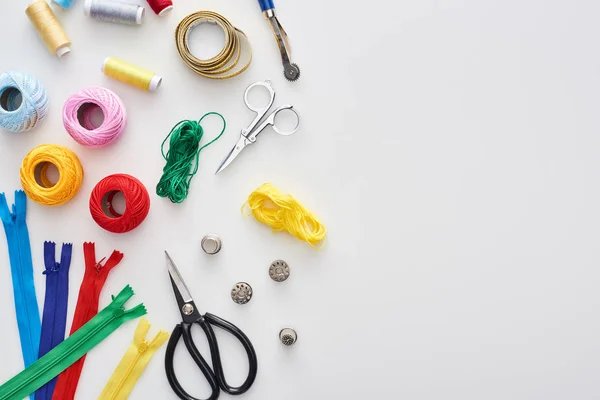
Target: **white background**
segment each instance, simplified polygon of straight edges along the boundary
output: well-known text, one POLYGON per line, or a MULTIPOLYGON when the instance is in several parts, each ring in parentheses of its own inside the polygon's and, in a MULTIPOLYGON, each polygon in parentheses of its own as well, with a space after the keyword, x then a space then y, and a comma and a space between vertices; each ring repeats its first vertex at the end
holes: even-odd
MULTIPOLYGON (((73 42, 73 52, 63 61, 49 55, 24 13, 24 0, 6 2, 0 13, 1 49, 0 70, 24 70, 41 79, 51 98, 50 116, 34 132, 19 134, 0 132, 0 189, 10 193, 19 186, 19 166, 26 152, 43 142, 67 145, 81 157, 86 176, 79 195, 65 206, 49 208, 30 202, 28 215, 40 311, 44 297, 43 240, 73 241, 69 326, 83 272, 82 241, 95 241, 99 259, 117 248, 125 253, 124 261, 111 273, 101 297, 102 306, 127 283, 136 289, 135 302, 145 302, 153 328, 171 330, 179 320, 162 252, 168 249, 181 270, 199 307, 234 322, 249 335, 258 352, 259 372, 255 385, 242 399, 600 399, 599 241, 600 237, 600 120, 600 53, 598 49, 600 2, 589 0, 433 0, 362 3, 354 1, 278 1, 277 9, 303 73, 298 83, 285 82, 274 39, 254 0, 178 0, 171 15, 159 19, 149 9, 142 27, 114 25, 84 18, 82 1, 57 14, 73 42), (255 55, 249 71, 229 81, 211 81, 193 74, 179 59, 172 35, 177 24, 186 14, 201 9, 216 10, 249 35, 255 55), (229 127, 222 139, 202 152, 199 171, 186 202, 177 206, 153 194, 164 164, 158 148, 171 127, 181 119, 197 119, 209 110, 224 114, 229 127), (98 151, 81 147, 68 136, 61 123, 61 107, 69 95, 91 84, 110 88, 122 97, 129 115, 126 132, 118 143, 98 151), (293 195, 320 217, 330 232, 321 252, 241 215, 240 208, 251 191, 266 181, 293 195), (103 231, 91 219, 87 203, 94 184, 112 172, 136 175, 150 189, 152 205, 148 218, 137 230, 120 236, 103 231), (241 98, 248 83, 271 78, 277 92, 275 104, 292 103, 301 114, 301 128, 295 136, 283 137, 269 131, 218 177, 212 174, 252 117, 241 98), (102 76, 99 65, 106 56, 118 57, 160 73, 165 81, 157 93, 147 93, 102 76), (256 291, 250 303, 242 307, 231 302, 229 290, 236 281, 248 281, 256 291), (200 252, 200 238, 211 231, 223 237, 223 251, 212 258, 200 252), (268 278, 268 265, 279 257, 291 265, 291 278, 283 284, 268 278), (277 333, 285 326, 295 327, 300 337, 295 347, 283 348, 277 333)), ((76 398, 96 399, 131 341, 136 321, 122 327, 88 355, 76 398)), ((7 380, 22 369, 6 246, 0 245, 0 319, 2 326, 0 381, 7 380)), ((163 368, 164 346, 156 355, 131 395, 132 399, 173 399, 163 368)), ((247 371, 242 349, 226 335, 219 335, 226 371, 232 383, 240 383, 247 371)), ((186 388, 198 397, 209 394, 204 380, 182 347, 177 355, 177 371, 186 388)), ((217 47, 220 35, 207 27, 209 45, 217 47)), ((206 124, 208 138, 219 128, 215 119, 206 124)))

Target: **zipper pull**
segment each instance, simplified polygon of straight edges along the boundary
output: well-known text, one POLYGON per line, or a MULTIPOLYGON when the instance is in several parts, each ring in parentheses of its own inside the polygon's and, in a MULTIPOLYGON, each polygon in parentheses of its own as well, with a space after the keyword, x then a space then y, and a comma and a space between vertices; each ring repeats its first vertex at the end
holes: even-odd
MULTIPOLYGON (((137 305, 131 309, 125 311, 124 306, 116 307, 111 311, 115 319, 123 319, 122 323, 130 320, 135 319, 147 314, 147 311, 143 303, 137 305)), ((119 302, 119 298, 120 294, 112 301, 111 305, 117 305, 119 302)))
MULTIPOLYGON (((115 318, 119 318, 125 314, 125 312, 124 308, 120 307, 122 308, 117 308, 113 310, 113 315, 115 318)), ((115 301, 114 298, 113 301, 115 301)))
POLYGON ((149 344, 145 341, 139 344, 138 345, 138 352, 139 354, 143 354, 149 348, 149 344))
POLYGON ((128 320, 134 319, 138 318, 147 314, 147 309, 146 309, 144 304, 143 303, 137 305, 131 309, 127 310, 124 311, 123 316, 128 320))
POLYGON ((50 241, 44 241, 44 257, 45 271, 43 271, 44 276, 54 272, 58 272, 59 268, 59 264, 55 260, 55 243, 50 241))
POLYGON ((56 274, 59 272, 60 268, 60 264, 58 263, 54 263, 54 265, 50 268, 46 268, 42 273, 43 275, 56 274))
POLYGON ((97 272, 99 273, 100 271, 103 267, 102 262, 107 258, 105 257, 104 257, 99 261, 95 264, 96 273, 97 272))
POLYGON ((146 341, 146 337, 148 333, 151 326, 149 322, 146 318, 142 318, 139 323, 136 329, 134 337, 134 345, 136 345, 138 349, 138 353, 142 354, 148 350, 155 350, 161 347, 169 336, 168 332, 160 330, 150 342, 146 341))

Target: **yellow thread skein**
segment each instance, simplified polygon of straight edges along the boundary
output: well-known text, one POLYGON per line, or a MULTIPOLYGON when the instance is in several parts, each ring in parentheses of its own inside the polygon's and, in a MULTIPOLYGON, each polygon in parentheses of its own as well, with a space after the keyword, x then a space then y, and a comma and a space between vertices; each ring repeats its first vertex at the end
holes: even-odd
POLYGON ((242 212, 246 215, 253 215, 256 220, 273 228, 273 232, 282 231, 286 231, 299 239, 307 242, 313 247, 322 247, 326 234, 326 228, 311 211, 307 209, 289 194, 283 194, 279 190, 269 183, 265 183, 250 194, 247 201, 242 207, 242 212), (246 205, 250 210, 249 214, 245 212, 246 205))
POLYGON ((20 171, 21 183, 25 192, 30 199, 40 204, 50 206, 55 206, 63 204, 72 199, 78 192, 82 184, 84 173, 80 160, 74 152, 67 148, 59 145, 44 144, 35 148, 28 153, 23 160, 20 171), (60 174, 58 182, 54 184, 50 182, 47 176, 47 172, 50 165, 54 165, 60 174), (36 181, 36 168, 39 166, 39 178, 41 185, 36 181))

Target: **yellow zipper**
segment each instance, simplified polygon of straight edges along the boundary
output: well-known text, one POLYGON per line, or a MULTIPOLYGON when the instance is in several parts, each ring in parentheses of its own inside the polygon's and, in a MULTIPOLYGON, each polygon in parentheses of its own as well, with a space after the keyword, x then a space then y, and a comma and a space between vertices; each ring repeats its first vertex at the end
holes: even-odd
POLYGON ((142 373, 154 354, 165 342, 169 336, 167 332, 160 330, 151 342, 147 342, 145 338, 150 328, 150 324, 146 318, 142 318, 135 332, 133 342, 121 360, 98 399, 99 400, 124 400, 128 397, 142 373))

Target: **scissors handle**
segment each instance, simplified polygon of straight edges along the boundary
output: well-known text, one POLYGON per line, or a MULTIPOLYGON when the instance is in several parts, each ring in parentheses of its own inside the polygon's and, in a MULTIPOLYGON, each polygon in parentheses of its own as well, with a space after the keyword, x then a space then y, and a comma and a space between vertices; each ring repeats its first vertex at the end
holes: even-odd
POLYGON ((256 353, 252 344, 246 335, 237 327, 231 323, 219 317, 209 313, 204 314, 205 325, 201 325, 207 335, 209 345, 211 352, 212 362, 217 380, 222 390, 231 395, 239 395, 248 391, 254 382, 257 374, 257 358, 256 353), (247 377, 242 385, 235 387, 228 384, 224 374, 217 340, 210 324, 218 327, 232 334, 242 345, 246 351, 249 363, 249 372, 247 377))
POLYGON ((183 400, 201 400, 192 396, 185 391, 177 379, 174 369, 174 357, 175 349, 182 335, 184 339, 184 343, 190 354, 207 380, 211 388, 211 395, 205 400, 214 400, 218 399, 220 392, 218 383, 215 375, 197 348, 192 339, 191 330, 192 324, 183 322, 176 326, 172 333, 167 346, 165 357, 165 366, 167 378, 172 389, 177 396, 183 400))
POLYGON ((193 341, 191 331, 192 324, 182 323, 175 327, 168 344, 165 359, 165 366, 168 380, 174 392, 183 400, 199 400, 189 395, 180 384, 174 372, 173 361, 175 349, 182 335, 186 348, 208 381, 212 391, 211 395, 207 400, 216 400, 219 396, 219 388, 231 395, 239 395, 247 392, 254 382, 257 374, 257 359, 255 351, 249 339, 239 328, 227 321, 214 315, 208 313, 194 323, 201 327, 207 336, 214 372, 200 353, 193 341), (244 383, 237 387, 228 385, 223 370, 217 339, 211 325, 216 326, 230 333, 240 341, 247 354, 249 362, 249 373, 244 383))
POLYGON ((283 105, 274 110, 259 126, 255 128, 251 134, 245 138, 252 143, 254 143, 261 132, 268 126, 272 126, 274 131, 280 135, 287 136, 296 133, 299 127, 300 119, 298 114, 292 105, 283 105), (281 111, 288 110, 294 113, 296 118, 296 122, 294 127, 290 130, 286 131, 282 130, 277 127, 275 119, 278 113, 283 112, 281 111))
POLYGON ((273 87, 271 81, 268 80, 256 82, 248 86, 244 94, 244 99, 246 106, 257 114, 253 121, 246 128, 242 130, 242 135, 246 137, 252 134, 255 128, 260 121, 267 113, 273 104, 275 97, 275 92, 273 87), (262 87, 266 89, 269 93, 269 99, 266 105, 262 106, 256 106, 250 103, 248 96, 250 92, 257 87, 262 87))

